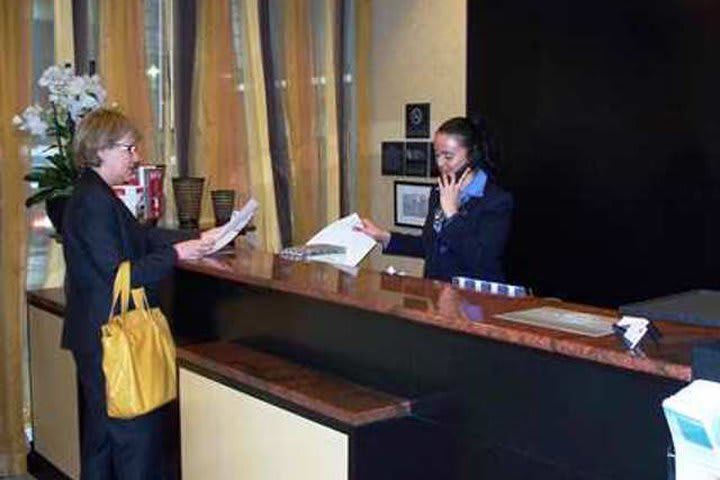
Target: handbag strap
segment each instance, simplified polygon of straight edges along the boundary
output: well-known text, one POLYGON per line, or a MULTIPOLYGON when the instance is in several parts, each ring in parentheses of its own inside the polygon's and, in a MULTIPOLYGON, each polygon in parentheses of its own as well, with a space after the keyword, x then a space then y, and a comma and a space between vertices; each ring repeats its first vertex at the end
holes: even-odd
POLYGON ((149 311, 150 309, 149 302, 148 302, 145 290, 142 286, 131 290, 132 299, 136 309, 140 309, 142 310, 149 311))
POLYGON ((130 280, 131 272, 130 261, 123 261, 119 266, 115 278, 113 288, 113 298, 109 314, 109 319, 112 318, 119 299, 120 303, 120 314, 123 315, 127 314, 130 294, 130 280))

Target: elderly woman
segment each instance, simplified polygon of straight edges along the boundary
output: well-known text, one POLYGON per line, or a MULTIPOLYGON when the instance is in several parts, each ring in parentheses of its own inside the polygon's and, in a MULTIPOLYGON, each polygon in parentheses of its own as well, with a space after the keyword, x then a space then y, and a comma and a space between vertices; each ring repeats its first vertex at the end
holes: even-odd
POLYGON ((503 281, 502 257, 510 226, 513 202, 512 196, 494 182, 493 173, 495 167, 490 138, 486 129, 475 125, 467 118, 458 117, 445 121, 434 134, 434 149, 439 173, 438 184, 430 195, 427 215, 421 237, 383 230, 369 219, 364 219, 360 230, 383 244, 384 253, 425 258, 424 277, 448 281, 454 276, 464 276, 496 281, 503 281))
POLYGON ((189 235, 152 228, 139 223, 112 190, 113 185, 128 183, 139 160, 137 145, 141 135, 124 115, 114 110, 102 109, 88 114, 78 126, 73 145, 76 162, 83 170, 63 214, 63 245, 66 264, 65 290, 67 302, 62 343, 74 356, 82 394, 81 475, 83 479, 136 479, 163 478, 162 444, 163 432, 162 409, 128 420, 108 418, 105 395, 105 381, 102 370, 101 327, 107 320, 110 309, 113 283, 118 266, 123 260, 130 260, 132 267, 131 285, 146 287, 151 303, 157 303, 154 288, 159 280, 171 273, 177 260, 199 258, 208 251, 214 231, 199 239, 189 239, 189 235))

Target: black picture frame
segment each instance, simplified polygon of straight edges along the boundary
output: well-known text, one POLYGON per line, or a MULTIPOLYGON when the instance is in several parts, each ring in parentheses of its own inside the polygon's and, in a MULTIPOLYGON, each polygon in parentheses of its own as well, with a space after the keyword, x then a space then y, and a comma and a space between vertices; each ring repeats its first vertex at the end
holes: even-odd
POLYGON ((404 174, 405 160, 405 143, 400 141, 385 141, 381 143, 381 175, 393 175, 400 176, 404 174))
POLYGON ((404 176, 427 177, 428 173, 430 153, 430 142, 422 141, 410 141, 405 143, 404 168, 404 176))
POLYGON ((405 105, 405 122, 406 138, 429 138, 430 134, 430 103, 414 103, 405 105))
POLYGON ((429 142, 430 144, 429 165, 430 177, 437 178, 440 174, 436 159, 435 151, 433 142, 429 142))
POLYGON ((422 228, 425 222, 429 205, 429 198, 434 184, 417 182, 399 181, 394 181, 394 224, 397 226, 417 228, 422 228))

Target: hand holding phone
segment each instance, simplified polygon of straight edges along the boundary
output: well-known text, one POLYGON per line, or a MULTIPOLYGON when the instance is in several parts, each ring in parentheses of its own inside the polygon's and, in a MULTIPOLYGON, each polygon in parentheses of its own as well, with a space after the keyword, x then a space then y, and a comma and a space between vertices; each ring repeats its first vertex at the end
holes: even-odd
POLYGON ((463 174, 469 169, 469 165, 465 164, 459 169, 454 173, 455 177, 455 181, 456 183, 460 182, 460 180, 463 174))
POLYGON ((446 218, 453 216, 459 209, 459 204, 460 192, 466 180, 470 174, 469 165, 466 164, 452 174, 448 175, 441 175, 438 179, 438 183, 440 198, 440 204, 446 218))

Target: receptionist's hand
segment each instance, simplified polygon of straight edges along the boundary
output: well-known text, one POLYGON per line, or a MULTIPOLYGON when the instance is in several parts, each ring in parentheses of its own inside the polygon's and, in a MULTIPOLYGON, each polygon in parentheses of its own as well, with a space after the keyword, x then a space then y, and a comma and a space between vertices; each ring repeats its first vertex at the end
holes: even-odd
POLYGON ((366 218, 361 218, 361 224, 354 227, 355 231, 360 231, 364 233, 372 238, 376 241, 382 243, 385 248, 390 240, 390 233, 387 231, 382 229, 375 224, 370 220, 366 218))
POLYGON ((460 192, 466 185, 471 177, 472 173, 470 169, 466 169, 459 178, 456 179, 455 175, 440 175, 438 179, 438 183, 440 198, 440 204, 446 218, 449 218, 456 214, 459 208, 460 192))

